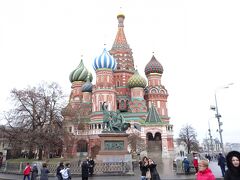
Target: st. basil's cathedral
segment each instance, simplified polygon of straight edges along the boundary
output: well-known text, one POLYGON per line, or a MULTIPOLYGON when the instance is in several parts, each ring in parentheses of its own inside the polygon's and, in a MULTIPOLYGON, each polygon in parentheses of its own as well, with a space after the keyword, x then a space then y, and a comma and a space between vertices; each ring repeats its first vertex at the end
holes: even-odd
MULTIPOLYGON (((64 127, 68 135, 64 139, 64 154, 67 156, 76 157, 82 154, 95 157, 100 148, 99 134, 103 132, 103 118, 102 103, 106 103, 109 111, 119 112, 123 116, 125 121, 131 124, 127 131, 130 134, 135 134, 143 140, 146 148, 152 148, 153 145, 158 147, 162 153, 162 157, 170 157, 173 153, 173 125, 170 124, 170 118, 168 114, 167 104, 168 92, 161 82, 163 71, 163 67, 153 54, 152 57, 145 67, 145 73, 147 80, 138 73, 134 66, 134 62, 132 50, 127 42, 124 30, 124 23, 125 15, 121 14, 117 15, 118 25, 118 29, 115 40, 110 51, 104 48, 102 53, 93 60, 93 68, 96 74, 96 84, 92 83, 93 77, 90 71, 84 65, 84 60, 82 60, 75 70, 70 73, 71 91, 68 104, 63 111, 64 121, 63 120, 64 127)), ((140 149, 142 152, 144 149, 140 149)))

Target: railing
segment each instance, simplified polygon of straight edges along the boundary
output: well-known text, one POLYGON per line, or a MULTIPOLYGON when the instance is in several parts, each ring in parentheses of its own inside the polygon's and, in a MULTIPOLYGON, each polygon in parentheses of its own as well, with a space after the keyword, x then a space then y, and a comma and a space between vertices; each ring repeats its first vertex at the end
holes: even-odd
MULTIPOLYGON (((94 169, 94 174, 99 175, 118 175, 133 174, 133 170, 132 163, 130 162, 116 162, 112 163, 111 162, 107 163, 96 163, 94 169)), ((11 173, 18 174, 22 174, 25 166, 25 164, 21 163, 13 163, 5 162, 2 167, 1 166, 0 172, 11 173)), ((70 170, 72 175, 73 174, 76 175, 81 174, 81 166, 80 166, 78 161, 73 161, 75 162, 71 162, 70 170)), ((50 173, 50 175, 55 175, 58 164, 48 164, 47 167, 49 169, 50 173)), ((39 173, 42 165, 42 162, 38 162, 37 165, 39 171, 39 173)))

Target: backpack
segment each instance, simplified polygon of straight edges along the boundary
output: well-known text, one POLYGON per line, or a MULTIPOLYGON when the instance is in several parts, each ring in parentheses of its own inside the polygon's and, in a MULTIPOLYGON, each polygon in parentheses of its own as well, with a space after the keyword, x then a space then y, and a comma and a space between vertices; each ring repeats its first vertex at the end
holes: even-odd
POLYGON ((68 169, 66 168, 65 168, 60 171, 60 172, 62 176, 63 179, 67 179, 69 177, 68 173, 68 169))

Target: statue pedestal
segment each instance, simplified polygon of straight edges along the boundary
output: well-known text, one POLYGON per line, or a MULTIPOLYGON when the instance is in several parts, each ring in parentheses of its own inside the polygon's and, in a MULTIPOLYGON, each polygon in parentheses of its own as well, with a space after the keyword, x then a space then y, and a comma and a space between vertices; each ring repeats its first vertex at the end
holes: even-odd
POLYGON ((104 162, 127 162, 132 161, 132 158, 127 149, 128 145, 128 137, 129 135, 125 133, 113 133, 109 132, 104 133, 100 134, 99 135, 101 143, 101 148, 96 158, 97 161, 104 162))

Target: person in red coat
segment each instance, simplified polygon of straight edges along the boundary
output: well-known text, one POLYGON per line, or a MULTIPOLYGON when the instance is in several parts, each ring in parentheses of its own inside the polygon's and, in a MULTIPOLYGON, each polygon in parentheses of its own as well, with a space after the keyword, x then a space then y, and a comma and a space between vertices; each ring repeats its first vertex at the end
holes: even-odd
POLYGON ((30 180, 31 167, 29 163, 27 163, 25 168, 23 172, 24 176, 23 180, 25 180, 26 176, 28 180, 30 180))
POLYGON ((208 161, 206 160, 201 160, 198 165, 198 173, 196 175, 196 179, 199 180, 216 180, 216 179, 212 172, 208 167, 208 161))
POLYGON ((198 172, 198 158, 195 156, 193 160, 193 163, 196 173, 198 172))

